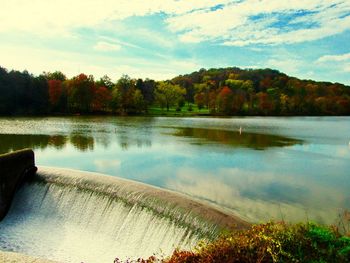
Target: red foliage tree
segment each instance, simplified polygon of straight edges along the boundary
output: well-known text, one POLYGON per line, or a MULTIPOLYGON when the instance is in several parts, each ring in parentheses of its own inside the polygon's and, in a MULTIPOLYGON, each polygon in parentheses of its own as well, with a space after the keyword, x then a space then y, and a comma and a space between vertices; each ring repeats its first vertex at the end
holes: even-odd
POLYGON ((222 88, 217 97, 218 103, 219 111, 225 113, 229 113, 232 111, 233 101, 233 93, 231 89, 225 86, 225 87, 222 88))
POLYGON ((58 103, 62 94, 62 81, 60 80, 48 80, 49 94, 49 100, 52 107, 55 107, 58 103))
POLYGON ((99 87, 96 87, 94 91, 92 106, 93 111, 106 111, 112 99, 112 95, 110 90, 103 86, 99 87))
POLYGON ((271 114, 271 112, 273 109, 273 103, 269 98, 268 94, 264 92, 260 92, 257 94, 258 104, 258 111, 259 111, 265 115, 271 114))
POLYGON ((204 107, 204 105, 206 105, 205 97, 205 93, 203 92, 199 92, 201 93, 197 93, 194 97, 194 100, 198 107, 200 109, 204 107))

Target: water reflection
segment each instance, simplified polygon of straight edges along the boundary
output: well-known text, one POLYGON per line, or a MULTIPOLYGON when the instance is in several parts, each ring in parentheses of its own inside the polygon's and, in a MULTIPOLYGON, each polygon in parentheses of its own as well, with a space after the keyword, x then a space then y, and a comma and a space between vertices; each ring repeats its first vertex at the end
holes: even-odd
POLYGON ((70 145, 81 152, 89 151, 93 152, 96 146, 100 146, 106 149, 111 146, 114 141, 118 142, 119 147, 123 150, 127 150, 131 147, 135 146, 139 148, 152 146, 151 138, 145 135, 136 138, 135 134, 129 133, 125 131, 118 132, 114 135, 112 134, 100 133, 93 135, 88 133, 84 134, 76 133, 75 131, 69 135, 47 135, 25 134, 0 134, 0 153, 4 153, 25 148, 31 148, 34 150, 38 149, 43 150, 47 148, 54 148, 58 150, 62 150, 66 146, 70 145))
POLYGON ((55 135, 56 136, 42 135, 30 135, 24 134, 26 135, 10 134, 0 134, 0 153, 5 153, 13 150, 17 150, 25 148, 40 149, 44 149, 48 147, 53 147, 59 150, 63 148, 67 144, 68 140, 67 136, 55 135))
POLYGON ((345 207, 349 209, 349 204, 345 204, 345 198, 342 192, 336 189, 323 185, 309 184, 305 185, 305 182, 298 182, 291 176, 286 175, 282 177, 276 174, 269 172, 256 173, 236 168, 230 169, 220 169, 214 174, 203 170, 201 171, 189 168, 178 170, 176 176, 168 179, 166 186, 173 190, 185 193, 203 200, 207 200, 211 203, 215 203, 222 207, 235 211, 241 216, 252 222, 274 220, 282 220, 286 219, 297 222, 301 221, 314 220, 318 222, 330 224, 335 222, 340 209, 345 207))
POLYGON ((192 128, 187 127, 183 128, 177 128, 177 131, 172 135, 183 137, 188 137, 196 139, 199 139, 199 143, 211 142, 212 143, 218 143, 232 147, 238 147, 251 148, 257 150, 264 150, 270 147, 280 147, 289 146, 297 144, 302 144, 301 140, 275 135, 263 134, 247 132, 234 131, 213 129, 197 128, 192 128))
POLYGON ((64 118, 26 118, 0 119, 0 152, 6 152, 17 149, 28 147, 35 149, 37 165, 65 167, 82 170, 95 171, 139 181, 164 188, 168 188, 206 200, 237 212, 242 216, 254 221, 261 221, 284 218, 289 220, 302 221, 307 218, 320 222, 333 223, 338 214, 337 209, 350 209, 349 181, 350 157, 349 138, 350 118, 233 118, 229 119, 213 118, 126 118, 104 117, 66 117, 64 118), (243 127, 242 135, 239 134, 239 127, 243 127))
POLYGON ((43 150, 47 148, 52 147, 58 150, 62 149, 69 144, 73 146, 80 151, 86 151, 94 149, 94 138, 90 136, 86 136, 78 134, 73 134, 69 136, 57 135, 53 136, 47 135, 33 135, 9 134, 0 134, 0 153, 4 153, 25 148, 39 149, 43 150))
POLYGON ((140 135, 139 133, 135 134, 132 130, 125 130, 123 129, 116 132, 116 141, 117 139, 119 145, 122 150, 127 150, 131 147, 136 146, 139 148, 147 147, 151 147, 152 145, 152 140, 151 133, 143 132, 140 135))
POLYGON ((94 138, 90 136, 84 136, 80 134, 72 134, 69 139, 70 143, 77 149, 81 151, 86 151, 90 150, 93 151, 94 149, 94 138))

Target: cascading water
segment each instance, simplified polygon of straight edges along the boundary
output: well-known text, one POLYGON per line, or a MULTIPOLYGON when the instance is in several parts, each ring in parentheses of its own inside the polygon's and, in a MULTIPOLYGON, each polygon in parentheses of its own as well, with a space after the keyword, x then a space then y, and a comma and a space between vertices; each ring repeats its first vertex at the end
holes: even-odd
POLYGON ((176 247, 190 249, 202 238, 212 238, 217 235, 221 227, 229 221, 230 217, 216 210, 171 192, 124 180, 68 170, 58 170, 41 168, 38 176, 31 182, 26 184, 18 193, 8 215, 0 224, 0 250, 12 251, 63 262, 112 262, 117 257, 123 259, 130 258, 134 259, 141 257, 145 258, 155 253, 169 256, 176 247), (203 215, 197 212, 203 210, 203 215))

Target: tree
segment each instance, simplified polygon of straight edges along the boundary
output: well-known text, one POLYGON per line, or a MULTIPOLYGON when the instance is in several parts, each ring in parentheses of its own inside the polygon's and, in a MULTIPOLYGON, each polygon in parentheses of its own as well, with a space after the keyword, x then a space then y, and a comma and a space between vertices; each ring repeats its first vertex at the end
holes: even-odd
POLYGON ((72 112, 83 113, 87 113, 91 112, 94 93, 95 87, 93 76, 88 76, 84 74, 80 74, 67 82, 68 90, 68 103, 69 107, 72 112))
POLYGON ((52 73, 50 72, 44 72, 43 75, 47 80, 59 80, 63 82, 64 81, 67 79, 65 75, 66 74, 64 74, 60 71, 56 71, 52 73))
POLYGON ((233 113, 232 112, 233 100, 233 93, 231 89, 226 86, 222 88, 217 97, 218 110, 222 113, 229 114, 233 113))
POLYGON ((210 85, 207 84, 209 83, 199 83, 201 84, 196 84, 194 85, 195 93, 194 99, 196 104, 199 106, 207 106, 205 107, 209 108, 209 97, 210 85))
POLYGON ((136 89, 140 90, 143 97, 144 102, 143 102, 145 110, 147 111, 148 110, 148 106, 151 105, 154 101, 154 93, 156 85, 156 83, 154 80, 146 79, 144 82, 142 79, 138 79, 136 83, 136 89))
POLYGON ((11 82, 10 80, 8 71, 4 68, 0 67, 0 114, 10 114, 11 110, 13 110, 12 108, 14 94, 13 96, 13 89, 11 89, 11 82))
POLYGON ((29 94, 27 94, 27 99, 28 97, 30 102, 29 107, 27 113, 32 114, 45 114, 48 112, 49 106, 49 102, 48 85, 46 80, 42 75, 37 77, 32 78, 30 86, 31 90, 29 94))
POLYGON ((200 81, 201 78, 199 73, 198 73, 193 81, 191 78, 190 78, 182 76, 177 77, 172 80, 173 84, 177 84, 185 89, 186 93, 184 97, 187 102, 192 103, 194 102, 195 89, 193 83, 196 82, 200 81))
POLYGON ((335 114, 348 115, 350 114, 350 97, 346 97, 347 96, 343 97, 338 97, 337 101, 336 102, 336 110, 335 114))
POLYGON ((162 107, 166 107, 168 112, 170 107, 175 105, 179 103, 186 93, 186 90, 178 85, 174 85, 169 82, 159 81, 161 82, 158 82, 157 88, 155 92, 155 96, 157 101, 160 105, 162 107))
POLYGON ((119 92, 118 89, 114 88, 111 93, 111 98, 110 107, 112 111, 112 112, 117 113, 120 108, 119 104, 120 106, 121 97, 119 92))
POLYGON ((145 107, 144 97, 143 96, 140 90, 135 90, 134 94, 133 95, 133 102, 134 108, 136 113, 139 113, 143 111, 145 107))
POLYGON ((289 99, 288 95, 282 93, 280 96, 280 114, 285 115, 287 115, 289 112, 289 99))
POLYGON ((205 96, 204 92, 198 92, 200 93, 196 93, 195 97, 194 95, 194 100, 197 105, 199 109, 201 109, 206 105, 205 96))
POLYGON ((135 81, 131 79, 128 75, 123 75, 117 82, 115 86, 116 92, 114 92, 115 98, 118 98, 118 107, 120 112, 124 114, 128 113, 129 112, 133 112, 134 110, 133 98, 135 90, 135 81))
POLYGON ((225 85, 231 88, 232 90, 237 89, 241 89, 243 84, 244 84, 245 81, 232 79, 229 79, 225 81, 225 85))
POLYGON ((265 115, 270 115, 273 109, 273 103, 269 98, 268 94, 264 92, 259 92, 257 95, 258 103, 257 108, 258 106, 258 111, 265 115))
POLYGON ((92 110, 95 111, 100 112, 104 111, 104 112, 108 111, 108 109, 112 100, 112 92, 107 88, 103 86, 101 86, 95 88, 94 93, 92 104, 92 110))
POLYGON ((58 105, 60 99, 62 94, 62 82, 61 80, 51 79, 53 80, 48 80, 49 94, 49 99, 51 107, 54 108, 58 105))
POLYGON ((114 84, 110 78, 106 75, 104 75, 104 76, 100 78, 101 79, 96 82, 96 86, 102 87, 106 87, 108 90, 112 90, 114 86, 114 84))
POLYGON ((270 69, 252 69, 244 70, 234 67, 214 69, 204 69, 188 74, 176 77, 170 81, 158 82, 148 79, 144 80, 140 79, 136 80, 124 75, 114 84, 108 76, 104 76, 95 82, 93 77, 81 74, 68 80, 61 71, 45 72, 37 77, 25 71, 9 71, 4 68, 0 67, 0 114, 6 115, 17 114, 75 113, 112 112, 123 114, 146 112, 149 106, 156 103, 168 110, 172 106, 176 106, 179 111, 185 102, 195 102, 199 108, 206 107, 213 113, 218 111, 222 114, 227 114, 298 115, 350 115, 350 87, 339 83, 319 82, 308 80, 301 80, 270 69))

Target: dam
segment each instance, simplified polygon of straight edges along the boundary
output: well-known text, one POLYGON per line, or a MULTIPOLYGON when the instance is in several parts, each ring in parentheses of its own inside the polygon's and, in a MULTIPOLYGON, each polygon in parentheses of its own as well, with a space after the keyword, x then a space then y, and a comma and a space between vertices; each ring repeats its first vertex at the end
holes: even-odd
POLYGON ((216 238, 222 230, 232 227, 243 228, 247 226, 246 222, 224 211, 181 194, 129 180, 108 176, 102 174, 66 169, 39 166, 37 173, 30 181, 26 182, 16 194, 9 212, 0 224, 0 250, 14 252, 61 262, 112 262, 116 258, 124 260, 129 259, 146 258, 153 255, 164 256, 170 255, 176 248, 185 249, 192 249, 200 239, 209 240, 216 238))

